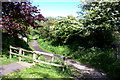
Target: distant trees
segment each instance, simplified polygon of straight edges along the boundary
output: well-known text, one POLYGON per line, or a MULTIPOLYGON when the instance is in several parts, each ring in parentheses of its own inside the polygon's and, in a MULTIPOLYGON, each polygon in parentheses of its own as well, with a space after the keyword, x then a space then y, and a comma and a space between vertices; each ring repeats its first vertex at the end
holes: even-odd
POLYGON ((52 30, 52 36, 56 39, 62 42, 63 43, 69 43, 69 41, 72 41, 73 37, 78 36, 80 36, 80 33, 82 36, 83 29, 84 29, 82 24, 78 22, 80 21, 76 19, 76 18, 72 16, 68 16, 66 17, 60 17, 60 18, 56 20, 55 24, 52 26, 50 26, 52 30))
POLYGON ((79 22, 79 20, 72 16, 68 16, 66 17, 62 17, 52 18, 48 18, 48 21, 44 23, 44 27, 39 29, 39 33, 41 37, 41 38, 45 38, 54 39, 54 40, 59 41, 59 43, 65 44, 70 42, 71 40, 71 42, 75 40, 75 37, 83 36, 85 31, 83 30, 85 30, 82 24, 82 23, 79 22))
POLYGON ((32 27, 35 28, 40 26, 36 23, 36 20, 40 21, 44 21, 48 20, 46 19, 41 15, 43 14, 40 14, 40 10, 38 10, 36 6, 32 6, 30 2, 2 2, 2 29, 10 34, 17 38, 17 34, 21 34, 21 35, 25 36, 26 32, 28 29, 28 27, 32 27))

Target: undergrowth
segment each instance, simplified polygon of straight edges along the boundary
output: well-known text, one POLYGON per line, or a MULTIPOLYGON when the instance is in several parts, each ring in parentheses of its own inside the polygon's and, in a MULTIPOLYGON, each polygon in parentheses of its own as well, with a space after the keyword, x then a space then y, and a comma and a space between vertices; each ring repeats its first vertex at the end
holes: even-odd
MULTIPOLYGON (((71 58, 77 61, 79 61, 85 64, 90 65, 96 68, 101 71, 106 73, 109 77, 116 79, 119 79, 120 77, 119 78, 120 70, 120 54, 119 55, 119 59, 117 60, 114 59, 114 53, 115 49, 113 48, 105 49, 105 48, 103 49, 95 47, 89 48, 87 48, 87 49, 78 45, 77 42, 73 42, 73 44, 65 45, 59 45, 61 44, 56 45, 55 41, 54 43, 54 38, 53 40, 45 39, 39 39, 38 37, 37 41, 39 44, 40 48, 41 48, 46 51, 58 54, 59 55, 63 55, 64 53, 66 57, 71 58), (75 43, 77 44, 74 44, 75 43)), ((119 52, 120 53, 120 49, 119 52)))

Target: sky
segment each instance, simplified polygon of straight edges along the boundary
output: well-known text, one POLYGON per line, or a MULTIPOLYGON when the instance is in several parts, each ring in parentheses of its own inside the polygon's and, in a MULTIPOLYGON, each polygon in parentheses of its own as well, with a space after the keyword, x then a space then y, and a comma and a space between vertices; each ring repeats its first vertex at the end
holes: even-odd
POLYGON ((80 1, 78 0, 34 0, 32 3, 33 7, 35 4, 36 6, 39 5, 38 9, 42 10, 40 11, 43 16, 46 17, 51 17, 64 16, 64 17, 68 15, 72 15, 76 17, 79 15, 75 12, 80 11, 80 7, 79 9, 78 6, 80 3, 80 1))

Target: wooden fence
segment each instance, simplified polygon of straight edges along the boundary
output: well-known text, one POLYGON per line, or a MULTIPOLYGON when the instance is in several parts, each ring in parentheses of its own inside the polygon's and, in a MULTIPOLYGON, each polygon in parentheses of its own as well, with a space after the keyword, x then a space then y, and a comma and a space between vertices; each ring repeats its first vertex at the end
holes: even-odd
POLYGON ((24 57, 32 60, 33 61, 33 65, 37 64, 35 63, 37 62, 50 65, 54 66, 63 67, 63 71, 64 71, 65 63, 65 57, 64 56, 60 56, 56 55, 43 52, 37 51, 29 51, 21 48, 10 46, 10 60, 12 57, 12 55, 15 55, 19 56, 19 62, 21 62, 21 58, 24 57), (62 65, 57 64, 43 61, 37 59, 36 55, 37 57, 37 54, 40 58, 41 55, 46 55, 51 57, 52 58, 52 62, 55 58, 56 57, 58 57, 62 59, 63 61, 62 65), (25 56, 25 52, 32 53, 33 57, 25 56), (18 52, 14 52, 11 50, 18 50, 18 52))

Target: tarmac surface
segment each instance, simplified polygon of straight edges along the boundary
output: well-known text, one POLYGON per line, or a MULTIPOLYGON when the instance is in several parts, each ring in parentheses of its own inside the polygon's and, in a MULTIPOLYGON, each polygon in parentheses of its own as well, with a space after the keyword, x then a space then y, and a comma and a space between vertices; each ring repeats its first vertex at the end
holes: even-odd
POLYGON ((12 64, 5 65, 1 65, 0 68, 0 76, 4 76, 2 75, 10 73, 12 72, 16 72, 20 70, 21 69, 27 68, 17 63, 10 63, 12 64))

